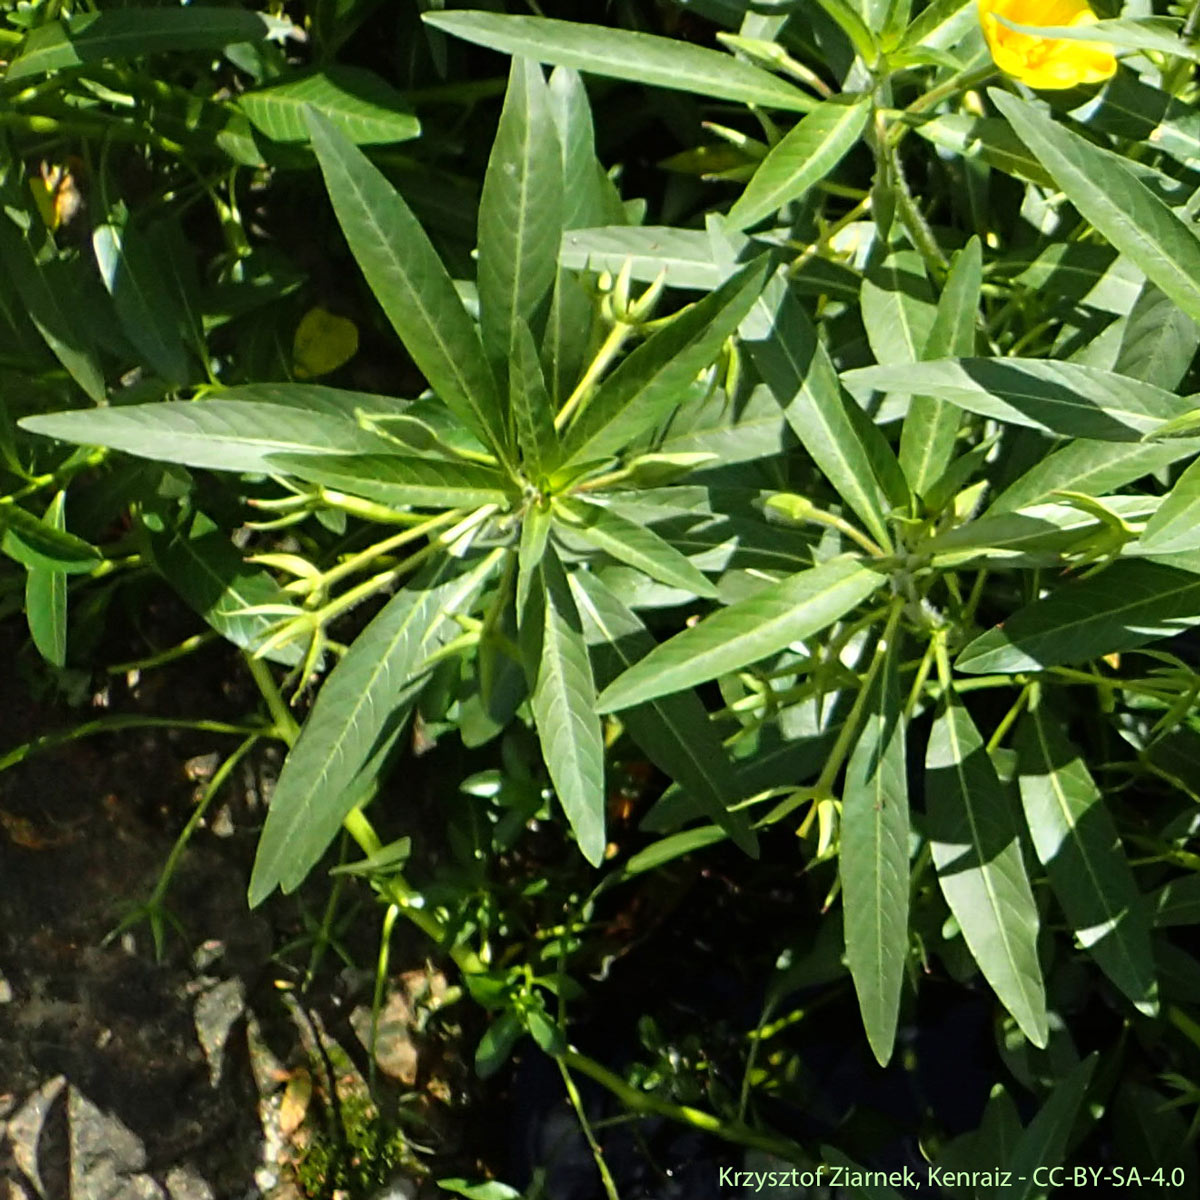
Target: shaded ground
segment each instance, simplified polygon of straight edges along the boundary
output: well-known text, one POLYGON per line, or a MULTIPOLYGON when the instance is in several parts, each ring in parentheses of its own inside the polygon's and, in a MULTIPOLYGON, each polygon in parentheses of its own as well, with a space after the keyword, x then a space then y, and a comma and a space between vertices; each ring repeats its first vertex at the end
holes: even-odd
MULTIPOLYGON (((34 756, 0 774, 0 1200, 148 1200, 300 1195, 407 1171, 404 1140, 388 1138, 366 1096, 363 1003, 370 995, 370 973, 327 960, 321 978, 334 981, 300 1003, 295 986, 310 949, 275 960, 272 952, 304 929, 299 906, 285 902, 252 914, 244 902, 249 863, 280 753, 272 746, 244 759, 181 859, 167 902, 181 929, 168 928, 161 963, 144 921, 104 943, 130 907, 147 899, 207 777, 238 739, 217 734, 157 729, 98 735, 34 756)), ((45 677, 37 665, 24 661, 19 629, 0 630, 0 652, 10 667, 0 688, 1 750, 106 713, 136 713, 238 721, 256 710, 255 693, 234 652, 220 648, 142 676, 88 687, 83 708, 34 696, 45 677)), ((417 1007, 442 986, 398 938, 392 962, 402 972, 380 1031, 381 1078, 398 1094, 419 1088, 451 1099, 450 1088, 431 1078, 409 1033, 417 1007)), ((437 1103, 420 1096, 406 1110, 422 1119, 426 1144, 453 1148, 452 1130, 437 1127, 437 1103)), ((363 930, 368 964, 377 922, 372 915, 363 930)))

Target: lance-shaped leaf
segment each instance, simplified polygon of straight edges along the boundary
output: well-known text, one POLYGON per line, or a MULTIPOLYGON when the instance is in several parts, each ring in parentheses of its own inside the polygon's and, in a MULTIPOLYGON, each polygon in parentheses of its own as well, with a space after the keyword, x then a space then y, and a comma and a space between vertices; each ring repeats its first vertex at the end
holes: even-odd
MULTIPOLYGON (((682 788, 693 811, 714 821, 746 852, 757 856, 757 840, 744 816, 730 809, 744 795, 730 760, 703 705, 693 691, 688 690, 641 705, 626 713, 623 720, 630 736, 650 759, 682 788)), ((571 575, 570 582, 592 657, 597 680, 603 686, 640 659, 655 646, 653 638, 639 618, 592 573, 580 571, 571 575)))
MULTIPOLYGON (((829 482, 882 546, 891 545, 885 512, 908 503, 908 488, 894 452, 881 431, 841 388, 834 365, 782 270, 769 281, 741 327, 740 335, 763 382, 770 388, 797 438, 829 482)), ((715 219, 709 219, 709 232, 715 260, 729 266, 745 243, 715 219)))
POLYGON ((68 289, 55 285, 49 277, 64 263, 55 261, 39 264, 28 240, 6 216, 0 216, 0 260, 13 283, 29 317, 54 355, 87 395, 97 402, 105 397, 104 379, 94 348, 77 318, 63 308, 62 301, 69 293, 68 289))
POLYGON ((1192 410, 1193 402, 1151 384, 1080 364, 1037 359, 960 358, 898 365, 869 367, 846 372, 842 378, 851 391, 873 390, 929 395, 981 415, 1067 437, 1114 441, 1137 441, 1164 421, 1192 410))
POLYGON ((638 436, 659 423, 682 398, 698 373, 714 363, 726 339, 734 334, 759 295, 769 267, 769 259, 764 255, 732 275, 721 287, 680 314, 631 353, 602 384, 564 437, 564 469, 602 459, 619 451, 638 436))
POLYGON ((415 216, 385 177, 325 118, 308 109, 306 116, 312 141, 338 220, 364 276, 404 345, 436 393, 461 421, 506 462, 502 405, 494 376, 485 358, 478 331, 466 311, 451 278, 415 216))
POLYGON ((517 328, 509 366, 510 406, 516 431, 516 440, 521 452, 523 474, 538 487, 546 473, 556 463, 558 446, 557 434, 554 428, 554 410, 535 343, 527 324, 521 320, 517 328))
POLYGON ((557 795, 585 858, 595 866, 603 860, 606 844, 605 828, 604 749, 601 724, 594 707, 595 683, 580 620, 565 573, 552 546, 545 547, 521 622, 522 652, 530 685, 530 701, 545 762, 557 795))
MULTIPOLYGON (((166 504, 143 509, 141 519, 151 560, 167 583, 216 631, 239 648, 254 649, 272 627, 274 618, 264 613, 243 611, 264 606, 289 606, 291 598, 266 571, 245 562, 225 531, 202 511, 178 516, 166 504)), ((269 653, 271 660, 293 666, 299 660, 304 648, 292 643, 269 653)))
MULTIPOLYGON (((934 320, 917 358, 934 359, 952 355, 970 356, 975 348, 976 326, 982 281, 982 248, 978 237, 973 237, 962 251, 957 254, 937 305, 934 320)), ((914 394, 904 419, 900 442, 899 461, 913 491, 923 496, 948 468, 953 457, 962 412, 957 407, 935 397, 914 394)))
POLYGON ((1116 828, 1078 750, 1066 738, 1042 698, 1022 719, 1015 742, 1020 764, 1019 784, 1026 820, 1038 859, 1047 870, 1051 884, 1079 942, 1117 987, 1148 1017, 1158 1012, 1157 988, 1148 914, 1125 857, 1116 828))
POLYGON ((557 502, 558 511, 566 517, 574 533, 611 557, 634 567, 662 583, 701 596, 716 599, 717 588, 676 548, 652 530, 608 509, 580 500, 563 499, 557 502))
POLYGON ((1156 384, 1161 387, 1176 388, 1185 375, 1200 345, 1200 327, 1156 286, 1147 281, 1143 286, 1128 316, 1114 368, 1118 373, 1156 384))
POLYGON ((839 97, 823 102, 803 119, 776 145, 762 162, 727 218, 731 227, 741 229, 754 224, 800 197, 830 174, 861 138, 871 111, 870 96, 839 97))
POLYGON ((128 7, 110 11, 81 13, 44 24, 30 33, 20 54, 10 65, 5 76, 10 80, 108 59, 122 59, 160 51, 215 50, 233 43, 262 41, 272 29, 271 18, 244 10, 200 5, 188 8, 150 7, 128 7))
POLYGON ((1200 624, 1200 574, 1160 562, 1124 560, 1115 562, 1095 576, 1060 587, 1044 599, 1034 601, 967 645, 955 662, 958 670, 975 674, 1020 672, 1083 662, 1112 653, 1126 651, 1200 624))
POLYGON ((596 705, 601 712, 616 711, 702 683, 755 663, 823 630, 858 605, 880 586, 884 578, 854 556, 845 555, 767 586, 746 599, 718 611, 659 646, 607 687, 596 705))
POLYGON ((1188 225, 1124 166, 1120 158, 1097 147, 1061 125, 1032 104, 991 88, 989 96, 1084 218, 1194 320, 1200 321, 1200 242, 1188 225))
POLYGON ((115 204, 107 215, 107 220, 93 228, 92 243, 101 278, 113 301, 123 331, 149 366, 168 382, 187 383, 190 375, 189 362, 182 340, 183 317, 167 284, 150 243, 130 221, 125 204, 115 204))
POLYGON ((886 1066, 893 1052, 908 944, 909 876, 909 820, 903 706, 899 683, 899 640, 895 637, 881 652, 884 658, 873 686, 860 735, 847 767, 844 787, 839 858, 843 897, 847 961, 855 984, 868 1041, 879 1063, 886 1066))
POLYGON ((448 508, 507 503, 506 478, 494 469, 475 464, 391 455, 285 455, 269 455, 272 470, 384 504, 397 507, 414 506, 448 508))
POLYGON ((1142 477, 1200 452, 1200 438, 1181 439, 1145 442, 1100 442, 1081 440, 1069 443, 1034 465, 1000 494, 987 509, 988 514, 1016 510, 1049 498, 1054 491, 1074 491, 1097 496, 1106 495, 1142 477))
POLYGON ((1190 465, 1179 478, 1156 512, 1148 522, 1139 540, 1140 547, 1149 554, 1170 554, 1200 548, 1200 459, 1190 465))
POLYGON ((1024 865, 1018 819, 1007 790, 1001 784, 976 727, 955 692, 946 692, 930 736, 926 759, 926 796, 928 836, 940 886, 972 955, 992 988, 1031 1042, 1040 1047, 1047 1045, 1048 1031, 1044 984, 1037 955, 1038 913, 1024 865))
POLYGON ((777 76, 733 57, 679 40, 578 22, 465 11, 428 13, 422 19, 436 28, 492 49, 605 76, 737 102, 804 112, 814 107, 817 101, 777 76))
MULTIPOLYGON (((58 667, 65 667, 67 632, 67 574, 60 566, 30 566, 27 573, 25 597, 27 622, 33 644, 46 661, 58 667)), ((46 511, 43 520, 46 525, 58 532, 65 532, 65 492, 60 490, 54 497, 46 511)))
POLYGON ((429 658, 461 629, 452 616, 465 611, 498 563, 502 552, 496 551, 463 575, 453 576, 459 562, 445 558, 395 595, 363 630, 323 684, 302 732, 284 763, 259 844, 249 890, 249 903, 256 906, 278 886, 287 892, 294 890, 317 862, 364 791, 362 773, 369 763, 380 766, 379 747, 388 745, 406 721, 429 673, 429 658))
POLYGON ((1021 1134, 1006 1165, 1017 1185, 1010 1190, 1014 1200, 1038 1200, 1050 1194, 1054 1171, 1062 1162, 1067 1152, 1080 1108, 1097 1063, 1097 1056, 1092 1054, 1078 1064, 1064 1077, 1057 1081, 1053 1091, 1030 1124, 1021 1134))
POLYGON ((505 101, 483 184, 478 221, 478 288, 483 342, 488 355, 502 372, 506 368, 521 326, 537 330, 543 322, 545 302, 556 275, 564 209, 562 152, 541 67, 530 59, 514 57, 505 101))
POLYGON ((284 143, 306 142, 309 134, 304 120, 304 107, 308 106, 325 117, 356 145, 395 143, 420 136, 420 124, 401 93, 373 72, 361 68, 335 64, 307 74, 243 93, 236 102, 253 125, 272 140, 284 143))
POLYGON ((270 455, 389 453, 398 447, 356 425, 352 411, 344 417, 298 407, 225 399, 122 406, 39 415, 25 418, 19 424, 29 431, 73 443, 104 446, 144 458, 209 469, 269 474, 278 470, 270 461, 270 455))
POLYGON ((48 519, 40 519, 15 503, 0 504, 0 544, 7 555, 30 568, 44 568, 70 574, 89 572, 101 563, 101 555, 93 546, 48 519))

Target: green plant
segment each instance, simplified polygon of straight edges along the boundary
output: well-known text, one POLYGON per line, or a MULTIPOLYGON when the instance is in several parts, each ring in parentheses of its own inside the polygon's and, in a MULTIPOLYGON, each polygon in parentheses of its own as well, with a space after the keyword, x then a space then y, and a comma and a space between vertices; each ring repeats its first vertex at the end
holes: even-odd
MULTIPOLYGON (((1192 220, 1199 162, 1195 87, 1183 67, 1198 56, 1175 19, 1140 12, 1052 35, 1107 41, 1125 60, 1100 95, 1029 96, 996 76, 970 5, 834 0, 779 14, 715 0, 688 6, 724 25, 727 53, 633 30, 489 11, 430 12, 428 27, 515 56, 479 199, 476 270, 451 272, 408 203, 300 84, 290 85, 288 137, 314 153, 347 245, 428 390, 413 400, 309 384, 207 381, 187 398, 25 416, 22 430, 170 464, 136 500, 138 528, 160 570, 199 557, 211 584, 201 608, 214 629, 288 674, 255 669, 277 735, 290 744, 249 886, 252 903, 301 886, 344 826, 365 856, 337 870, 366 878, 385 907, 384 941, 403 914, 454 960, 491 1022, 475 1054, 481 1076, 497 1072, 526 1033, 557 1063, 610 1195, 616 1188, 574 1080, 587 1074, 627 1105, 801 1166, 822 1154, 766 1120, 767 1097, 811 1106, 786 1053, 763 1048, 807 1016, 798 991, 853 987, 870 1051, 882 1067, 894 1059, 899 1029, 937 982, 987 981, 1007 1084, 994 1093, 975 1132, 925 1139, 931 1162, 994 1161, 1017 1174, 1064 1161, 1091 1137, 1150 1163, 1162 1145, 1094 1129, 1101 1115, 1134 1111, 1147 1126, 1167 1099, 1152 1087, 1118 1103, 1117 1080, 1165 1072, 1185 1105, 1196 1069, 1195 960, 1170 930, 1195 923, 1196 678, 1188 645, 1146 648, 1200 624, 1194 401, 1200 261, 1192 220), (794 865, 824 896, 816 942, 782 954, 733 1088, 693 1039, 622 1077, 571 1043, 605 902, 726 842, 794 865), (690 146, 669 161, 680 172, 716 171, 728 211, 648 227, 596 161, 590 104, 577 70, 689 93, 720 107, 719 145, 690 146), (417 722, 492 755, 489 766, 447 786, 445 829, 452 869, 428 873, 408 838, 386 844, 366 813, 417 722), (626 857, 608 835, 606 776, 633 746, 671 782, 641 823, 653 838, 626 857), (237 522, 235 498, 299 537, 242 561, 223 531, 237 522), (519 859, 530 826, 549 821, 592 867, 519 859), (194 472, 232 472, 218 521, 198 506, 194 472), (347 645, 338 640, 352 610, 383 602, 347 645), (331 667, 301 725, 290 715, 317 675, 331 667), (1023 1124, 1009 1087, 1035 1097, 1023 1124)), ((65 530, 61 499, 35 527, 58 554, 29 562, 40 614, 56 610, 45 561, 92 568, 97 556, 65 530)), ((62 364, 96 401, 96 381, 73 357, 62 364)), ((838 1154, 875 1151, 851 1132, 838 1154)), ((38 488, 70 482, 70 464, 38 488)), ((1185 1130, 1177 1162, 1195 1162, 1185 1130)), ((65 460, 91 470, 98 451, 65 460)))

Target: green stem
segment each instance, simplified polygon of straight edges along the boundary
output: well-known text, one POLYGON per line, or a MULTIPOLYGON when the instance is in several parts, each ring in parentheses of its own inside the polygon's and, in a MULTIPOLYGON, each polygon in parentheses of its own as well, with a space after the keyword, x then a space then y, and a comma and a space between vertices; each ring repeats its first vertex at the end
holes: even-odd
POLYGON ((564 1085, 582 1131, 587 1141, 598 1170, 606 1196, 610 1200, 620 1200, 614 1181, 594 1132, 588 1120, 577 1088, 563 1057, 556 1057, 556 1062, 564 1082, 564 1085))
POLYGON ((620 1100, 627 1108, 639 1114, 661 1116, 732 1143, 766 1151, 783 1160, 804 1168, 812 1168, 812 1160, 799 1145, 787 1140, 758 1132, 739 1123, 723 1121, 716 1116, 688 1106, 678 1105, 637 1089, 617 1075, 582 1053, 569 1049, 560 1058, 564 1064, 600 1084, 620 1100))
POLYGON ((41 736, 14 748, 0 757, 0 772, 24 761, 32 755, 64 745, 80 738, 101 734, 144 728, 181 729, 238 736, 273 736, 275 731, 260 725, 234 724, 212 720, 145 716, 120 714, 85 722, 64 732, 41 736))

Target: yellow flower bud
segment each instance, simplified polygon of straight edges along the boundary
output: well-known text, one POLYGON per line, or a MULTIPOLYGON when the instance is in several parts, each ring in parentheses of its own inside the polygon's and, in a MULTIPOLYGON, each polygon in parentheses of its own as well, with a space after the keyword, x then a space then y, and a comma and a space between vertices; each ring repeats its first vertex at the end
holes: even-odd
POLYGON ((1114 74, 1117 62, 1108 43, 1046 37, 1020 32, 1003 24, 1000 18, 1025 26, 1056 27, 1077 27, 1095 23, 1098 17, 1085 0, 979 0, 979 10, 983 29, 992 57, 1001 70, 1035 89, 1063 89, 1102 82, 1114 74))

